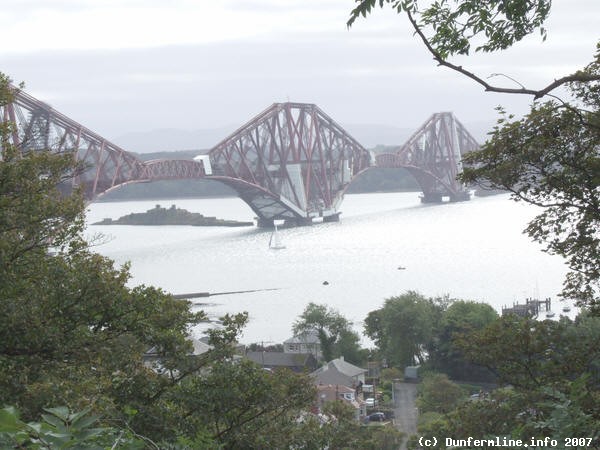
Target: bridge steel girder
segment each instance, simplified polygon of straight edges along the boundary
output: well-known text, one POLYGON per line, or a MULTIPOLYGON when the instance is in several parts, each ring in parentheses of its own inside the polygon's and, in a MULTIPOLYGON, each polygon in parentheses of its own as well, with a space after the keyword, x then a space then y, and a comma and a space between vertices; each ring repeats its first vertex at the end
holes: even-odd
POLYGON ((385 167, 406 168, 415 178, 423 190, 423 202, 441 202, 443 196, 448 196, 451 201, 469 200, 469 194, 465 187, 456 178, 462 170, 462 157, 467 153, 478 149, 479 145, 466 129, 455 117, 451 112, 434 113, 395 153, 379 154, 376 158, 378 167, 385 167))
POLYGON ((9 141, 23 152, 36 151, 49 151, 56 154, 63 153, 71 154, 82 168, 74 172, 71 185, 65 188, 81 187, 86 201, 92 201, 106 192, 129 183, 145 182, 163 179, 178 179, 203 177, 205 173, 202 162, 183 160, 157 160, 145 162, 132 153, 128 152, 57 111, 47 104, 18 89, 13 87, 14 96, 12 102, 0 107, 0 117, 3 122, 10 122, 15 125, 9 141))
POLYGON ((346 188, 352 179, 371 165, 370 153, 314 104, 288 103, 274 104, 247 123, 209 151, 213 175, 206 177, 221 181, 236 190, 240 196, 257 214, 259 225, 272 226, 274 220, 282 220, 294 224, 310 223, 314 217, 322 217, 326 220, 334 220, 339 216, 338 208, 346 188))

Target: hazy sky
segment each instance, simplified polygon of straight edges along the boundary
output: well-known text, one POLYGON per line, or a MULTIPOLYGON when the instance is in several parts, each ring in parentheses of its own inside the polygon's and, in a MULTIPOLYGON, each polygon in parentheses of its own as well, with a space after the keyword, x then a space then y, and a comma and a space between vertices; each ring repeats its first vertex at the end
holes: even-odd
MULTIPOLYGON (((381 124, 415 129, 434 112, 452 110, 463 123, 495 120, 494 106, 502 104, 520 114, 531 99, 486 93, 476 84, 449 70, 436 67, 420 42, 413 36, 405 19, 386 8, 356 22, 349 31, 345 25, 354 2, 347 0, 2 0, 0 15, 0 70, 17 82, 24 81, 28 92, 109 139, 128 132, 161 128, 204 129, 239 126, 275 102, 291 101, 315 103, 340 124, 381 124)), ((502 72, 535 89, 590 62, 600 35, 600 0, 555 0, 545 43, 536 34, 505 53, 456 61, 482 75, 502 72)))

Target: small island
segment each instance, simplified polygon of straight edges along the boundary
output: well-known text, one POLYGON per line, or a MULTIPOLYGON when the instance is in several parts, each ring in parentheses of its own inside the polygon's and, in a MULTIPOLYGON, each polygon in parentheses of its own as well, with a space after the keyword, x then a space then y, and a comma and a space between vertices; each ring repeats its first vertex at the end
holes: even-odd
POLYGON ((174 204, 168 209, 164 208, 157 204, 154 208, 149 210, 144 213, 132 213, 115 220, 110 218, 106 218, 99 222, 94 223, 91 225, 177 225, 200 226, 224 226, 229 227, 254 226, 253 222, 217 219, 216 217, 206 217, 198 213, 193 213, 183 209, 177 208, 174 204))

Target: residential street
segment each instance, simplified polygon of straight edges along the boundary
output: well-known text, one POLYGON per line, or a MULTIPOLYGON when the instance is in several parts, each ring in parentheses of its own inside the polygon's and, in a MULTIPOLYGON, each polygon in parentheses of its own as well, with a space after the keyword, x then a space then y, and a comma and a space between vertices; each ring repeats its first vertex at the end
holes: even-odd
POLYGON ((395 417, 394 421, 397 428, 409 436, 417 433, 417 411, 415 401, 416 399, 417 383, 394 382, 394 389, 395 417))

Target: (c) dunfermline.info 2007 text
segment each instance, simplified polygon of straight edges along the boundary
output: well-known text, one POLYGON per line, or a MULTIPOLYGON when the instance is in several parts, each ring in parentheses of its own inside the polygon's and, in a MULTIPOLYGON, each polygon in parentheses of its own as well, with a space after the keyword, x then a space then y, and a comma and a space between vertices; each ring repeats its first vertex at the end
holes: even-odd
MULTIPOLYGON (((548 438, 531 438, 527 440, 513 439, 506 437, 485 438, 479 439, 469 437, 465 439, 444 438, 443 442, 447 448, 460 447, 469 447, 473 448, 482 447, 521 447, 525 448, 532 447, 557 447, 560 443, 562 447, 567 447, 582 448, 589 447, 593 438, 580 437, 566 438, 560 440, 548 438)), ((424 448, 437 446, 439 441, 436 437, 419 437, 419 445, 424 448)))

